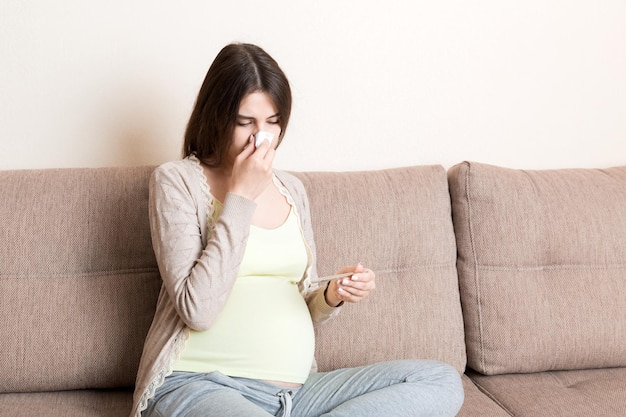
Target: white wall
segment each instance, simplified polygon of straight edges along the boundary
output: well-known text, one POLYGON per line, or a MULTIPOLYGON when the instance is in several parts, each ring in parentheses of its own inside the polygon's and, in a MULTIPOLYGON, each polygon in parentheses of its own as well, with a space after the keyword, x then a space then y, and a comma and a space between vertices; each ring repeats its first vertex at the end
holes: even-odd
POLYGON ((622 0, 581 1, 530 0, 344 1, 339 0, 199 1, 112 0, 99 2, 76 0, 3 0, 0 11, 0 169, 132 165, 155 164, 178 158, 185 125, 198 89, 215 54, 229 41, 245 41, 259 44, 277 59, 291 80, 295 101, 291 125, 275 166, 295 170, 359 170, 423 164, 442 164, 447 167, 465 159, 518 168, 600 167, 626 164, 626 2, 622 0))

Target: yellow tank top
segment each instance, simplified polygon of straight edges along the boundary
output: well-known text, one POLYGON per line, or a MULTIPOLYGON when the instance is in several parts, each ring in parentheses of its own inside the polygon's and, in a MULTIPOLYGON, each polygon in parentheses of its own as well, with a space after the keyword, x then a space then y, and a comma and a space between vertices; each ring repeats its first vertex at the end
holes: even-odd
POLYGON ((211 328, 205 332, 190 331, 190 336, 180 358, 175 364, 173 369, 178 371, 205 372, 219 371, 230 376, 298 383, 304 383, 311 368, 314 352, 314 332, 309 310, 297 286, 307 266, 307 251, 301 231, 298 218, 292 206, 288 219, 276 229, 264 229, 252 226, 237 280, 224 308, 211 328))

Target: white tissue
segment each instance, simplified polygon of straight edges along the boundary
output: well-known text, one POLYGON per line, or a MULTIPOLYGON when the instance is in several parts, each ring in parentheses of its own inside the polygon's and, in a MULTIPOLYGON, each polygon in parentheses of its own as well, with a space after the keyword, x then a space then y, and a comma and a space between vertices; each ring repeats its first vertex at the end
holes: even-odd
POLYGON ((264 140, 266 140, 271 144, 274 135, 271 133, 263 131, 259 131, 255 136, 255 147, 259 147, 264 140))

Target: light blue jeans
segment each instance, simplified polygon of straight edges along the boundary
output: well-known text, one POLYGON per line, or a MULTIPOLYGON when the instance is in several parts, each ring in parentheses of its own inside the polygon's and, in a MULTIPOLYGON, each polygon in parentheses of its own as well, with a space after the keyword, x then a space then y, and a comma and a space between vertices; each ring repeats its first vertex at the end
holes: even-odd
POLYGON ((464 395, 459 373, 451 366, 436 361, 416 360, 405 360, 377 364, 322 373, 313 373, 299 389, 287 389, 258 380, 228 377, 218 372, 206 373, 175 372, 166 378, 164 385, 159 388, 141 417, 266 417, 270 416, 293 417, 356 417, 379 416, 390 417, 427 416, 454 417, 463 403, 464 395))

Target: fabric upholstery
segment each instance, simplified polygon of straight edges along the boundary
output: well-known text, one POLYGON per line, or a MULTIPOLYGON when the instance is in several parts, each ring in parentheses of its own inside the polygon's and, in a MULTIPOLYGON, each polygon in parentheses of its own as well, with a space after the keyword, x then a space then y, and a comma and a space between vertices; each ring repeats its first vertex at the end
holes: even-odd
POLYGON ((414 358, 436 359, 449 363, 462 372, 466 363, 463 333, 463 325, 455 267, 456 251, 450 212, 450 204, 445 171, 440 165, 365 172, 321 173, 296 173, 304 183, 309 198, 318 256, 318 271, 320 275, 331 275, 340 267, 361 262, 377 273, 377 288, 371 297, 355 305, 348 305, 337 318, 317 329, 317 358, 320 371, 393 359, 414 358))
POLYGON ((464 403, 456 417, 510 417, 510 414, 499 405, 497 401, 494 401, 480 391, 470 378, 463 374, 462 379, 464 389, 465 399, 464 403))
MULTIPOLYGON (((448 180, 455 206, 451 209, 445 170, 440 166, 343 173, 296 173, 308 190, 316 238, 320 275, 332 274, 339 267, 360 261, 377 272, 377 288, 370 299, 345 309, 337 319, 317 329, 317 355, 321 370, 401 358, 430 358, 445 361, 463 371, 467 361, 457 273, 459 269, 470 365, 493 373, 565 368, 608 367, 601 369, 485 376, 472 372, 463 377, 466 399, 458 417, 548 416, 626 416, 626 368, 614 368, 626 362, 624 343, 625 245, 626 167, 601 170, 520 171, 466 162, 451 169, 448 180), (451 217, 452 211, 458 236, 459 261, 451 217)), ((120 168, 0 171, 0 377, 0 415, 10 417, 28 415, 117 417, 129 414, 135 373, 161 284, 150 242, 147 211, 147 188, 151 167, 120 168)))
POLYGON ((484 393, 493 398, 497 398, 497 402, 512 415, 518 417, 590 417, 611 417, 626 416, 626 368, 603 369, 541 372, 543 373, 485 376, 473 373, 468 374, 484 393))
POLYGON ((3 201, 0 208, 0 326, 2 333, 0 340, 0 392, 13 392, 125 387, 133 386, 144 337, 152 318, 160 284, 160 280, 151 246, 147 212, 147 185, 151 168, 79 169, 0 171, 0 185, 3 201))
POLYGON ((465 323, 468 366, 484 374, 494 374, 626 366, 626 238, 626 166, 602 170, 582 169, 531 171, 503 168, 467 162, 455 166, 448 172, 458 253, 458 269, 465 323))
POLYGON ((78 391, 65 391, 34 393, 22 393, 0 394, 0 416, 7 417, 41 416, 54 417, 127 417, 132 404, 132 392, 127 390, 116 390, 112 391, 102 390, 82 390, 78 391))

